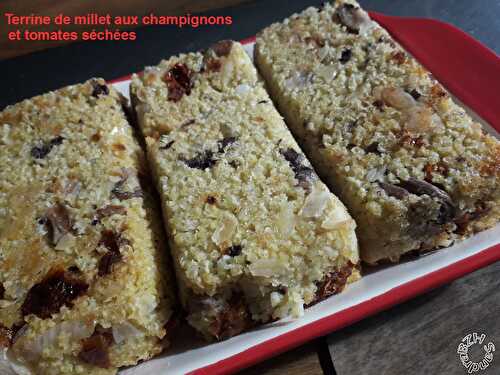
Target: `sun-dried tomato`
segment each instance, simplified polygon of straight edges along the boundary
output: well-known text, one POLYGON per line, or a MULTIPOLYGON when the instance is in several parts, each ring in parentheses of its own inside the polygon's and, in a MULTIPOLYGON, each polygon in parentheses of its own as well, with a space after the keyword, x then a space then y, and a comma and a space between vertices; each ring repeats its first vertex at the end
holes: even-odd
POLYGON ((457 233, 462 235, 467 233, 470 223, 482 217, 488 213, 492 209, 481 202, 477 204, 476 209, 472 212, 467 212, 455 220, 455 223, 457 227, 456 232, 457 233))
POLYGON ((378 110, 383 111, 384 103, 382 100, 376 100, 372 103, 378 110))
POLYGON ((100 258, 98 265, 98 275, 103 276, 107 275, 111 273, 114 265, 122 260, 123 256, 121 253, 120 248, 125 244, 129 242, 120 235, 120 234, 110 230, 104 230, 101 234, 101 238, 98 245, 105 247, 108 251, 100 258))
POLYGON ((321 281, 317 283, 317 289, 315 299, 312 304, 319 302, 328 297, 334 294, 340 293, 344 288, 347 282, 348 277, 351 275, 355 266, 353 263, 349 262, 339 269, 328 273, 325 276, 321 281))
POLYGON ((190 95, 193 84, 191 80, 192 72, 186 65, 181 63, 176 63, 165 75, 163 80, 167 83, 168 91, 168 100, 176 102, 180 100, 184 95, 190 95))
POLYGON ((429 163, 424 166, 425 178, 426 182, 432 182, 433 177, 432 174, 435 173, 441 174, 442 176, 447 177, 449 172, 449 168, 446 163, 445 163, 441 161, 435 164, 431 164, 429 163))
POLYGON ((0 324, 0 349, 3 348, 8 348, 10 345, 13 337, 13 333, 12 330, 0 324))
POLYGON ((234 41, 228 40, 223 40, 214 44, 210 47, 215 53, 218 57, 228 56, 229 55, 232 48, 233 42, 234 41))
POLYGON ((399 65, 403 64, 406 60, 406 54, 402 51, 397 51, 392 54, 391 59, 393 60, 399 65))
POLYGON ((121 253, 109 252, 108 252, 101 257, 98 264, 98 274, 99 276, 103 276, 107 275, 111 273, 113 268, 113 265, 120 262, 121 261, 123 257, 121 253))
POLYGON ((219 72, 222 66, 222 64, 220 60, 212 57, 208 57, 204 59, 203 71, 214 72, 219 72))
POLYGON ((252 323, 251 319, 246 307, 242 294, 233 293, 233 296, 221 312, 216 316, 216 320, 211 324, 210 329, 211 333, 215 336, 217 340, 223 340, 234 336, 251 327, 252 323))
POLYGON ((109 354, 109 348, 113 343, 113 339, 112 330, 109 328, 105 329, 98 325, 95 329, 94 333, 88 338, 82 341, 82 347, 77 357, 82 361, 101 368, 108 368, 111 366, 109 354))
POLYGON ((92 80, 91 83, 93 90, 91 94, 92 96, 97 98, 102 95, 108 95, 109 93, 109 89, 106 84, 101 84, 97 81, 96 80, 92 80))
POLYGON ((83 281, 77 279, 72 275, 60 269, 51 271, 40 283, 34 285, 29 291, 21 307, 23 316, 32 314, 36 315, 40 318, 45 319, 50 318, 52 314, 58 313, 62 306, 72 307, 72 301, 85 293, 88 289, 89 285, 83 281))

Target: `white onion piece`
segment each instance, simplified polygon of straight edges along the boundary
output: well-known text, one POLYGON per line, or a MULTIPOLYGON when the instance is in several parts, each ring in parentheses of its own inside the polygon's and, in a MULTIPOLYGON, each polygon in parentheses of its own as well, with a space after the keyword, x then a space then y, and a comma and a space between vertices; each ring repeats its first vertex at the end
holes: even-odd
POLYGON ((143 336, 143 332, 141 331, 131 324, 126 322, 120 324, 116 324, 112 326, 112 332, 115 343, 119 344, 124 341, 131 338, 143 336))
POLYGON ((94 328, 94 324, 88 324, 77 321, 71 321, 67 322, 62 322, 57 324, 38 336, 33 340, 26 340, 23 333, 16 340, 16 341, 12 347, 13 353, 30 362, 38 360, 44 348, 53 346, 58 338, 63 333, 70 336, 71 341, 77 341, 88 337, 92 335, 94 328))
POLYGON ((369 182, 380 181, 381 181, 384 176, 387 169, 388 168, 384 166, 381 166, 367 170, 366 178, 369 182))
POLYGON ((331 81, 336 77, 337 73, 337 67, 333 65, 320 65, 315 69, 316 74, 327 82, 331 81))
POLYGON ((212 241, 218 246, 222 245, 230 241, 236 229, 238 222, 235 216, 229 212, 225 212, 223 217, 217 228, 214 232, 212 236, 212 241))
POLYGON ((251 88, 248 84, 239 84, 235 89, 235 93, 238 95, 243 95, 249 92, 251 88))
POLYGON ((302 72, 294 72, 291 77, 288 78, 285 82, 285 87, 288 89, 302 88, 306 86, 309 82, 310 80, 310 76, 308 73, 302 72))
POLYGON ((255 276, 266 277, 271 277, 275 275, 279 275, 284 273, 286 271, 285 267, 283 263, 277 259, 259 259, 259 260, 252 262, 249 266, 250 273, 255 276))
POLYGON ((320 184, 316 184, 310 194, 306 198, 303 206, 299 214, 304 217, 313 218, 320 217, 326 207, 327 203, 331 198, 329 192, 320 184))
POLYGON ((277 219, 277 225, 278 229, 281 234, 286 235, 290 234, 294 230, 295 224, 295 217, 292 206, 287 204, 283 204, 280 209, 277 219))
POLYGON ((340 228, 340 227, 348 224, 352 221, 346 210, 341 206, 337 204, 322 223, 321 227, 327 230, 332 230, 340 228))

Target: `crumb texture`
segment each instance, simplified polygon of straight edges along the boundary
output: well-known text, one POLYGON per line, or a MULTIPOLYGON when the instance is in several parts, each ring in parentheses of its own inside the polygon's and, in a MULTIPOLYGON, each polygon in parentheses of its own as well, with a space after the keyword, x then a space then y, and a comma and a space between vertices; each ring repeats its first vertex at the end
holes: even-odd
POLYGON ((414 250, 424 251, 450 245, 454 241, 497 224, 500 217, 499 201, 500 145, 497 139, 489 135, 458 106, 442 86, 353 1, 326 3, 321 9, 309 8, 267 28, 258 35, 255 50, 256 63, 267 84, 272 96, 296 138, 321 176, 346 205, 358 224, 357 231, 362 259, 370 263, 385 259, 397 261, 403 253, 414 250))
POLYGON ((171 315, 174 302, 172 283, 166 271, 168 266, 159 215, 152 199, 144 155, 134 138, 123 109, 123 98, 100 78, 32 98, 6 108, 0 114, 0 273, 0 348, 3 352, 1 366, 19 366, 32 374, 43 375, 66 374, 115 374, 118 366, 131 365, 159 353, 164 347, 165 326, 171 315))
POLYGON ((296 143, 269 98, 249 57, 238 42, 224 41, 201 53, 192 53, 172 58, 146 70, 143 75, 133 77, 131 91, 140 126, 148 144, 148 154, 161 196, 173 256, 177 272, 182 301, 188 312, 188 321, 206 336, 223 339, 234 335, 257 323, 303 313, 304 306, 341 290, 347 282, 357 278, 358 249, 354 230, 355 224, 340 201, 321 182, 296 143))

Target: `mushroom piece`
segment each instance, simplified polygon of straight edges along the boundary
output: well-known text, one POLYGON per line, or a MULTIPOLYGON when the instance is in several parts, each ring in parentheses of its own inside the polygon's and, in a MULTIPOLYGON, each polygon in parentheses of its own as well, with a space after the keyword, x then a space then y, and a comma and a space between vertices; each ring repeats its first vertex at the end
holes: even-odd
POLYGON ((379 186, 390 196, 396 198, 400 200, 404 199, 405 197, 409 195, 409 192, 403 188, 392 184, 381 182, 379 182, 379 186))
POLYGON ((335 15, 339 21, 342 25, 346 26, 347 30, 352 33, 358 33, 363 24, 367 24, 370 23, 370 19, 367 13, 360 8, 355 6, 351 4, 343 4, 336 10, 335 15))
POLYGON ((46 216, 49 232, 50 240, 53 246, 56 246, 63 236, 70 232, 72 228, 72 223, 67 208, 63 205, 58 203, 47 210, 46 216))
POLYGON ((399 110, 407 110, 413 107, 417 104, 414 98, 409 94, 401 88, 397 87, 386 87, 381 90, 381 98, 385 104, 399 110))
POLYGON ((430 183, 412 178, 408 180, 403 182, 399 186, 404 189, 411 193, 419 196, 422 195, 427 195, 441 203, 439 214, 437 218, 437 224, 444 224, 451 221, 455 216, 456 210, 452 200, 450 196, 445 191, 430 183))

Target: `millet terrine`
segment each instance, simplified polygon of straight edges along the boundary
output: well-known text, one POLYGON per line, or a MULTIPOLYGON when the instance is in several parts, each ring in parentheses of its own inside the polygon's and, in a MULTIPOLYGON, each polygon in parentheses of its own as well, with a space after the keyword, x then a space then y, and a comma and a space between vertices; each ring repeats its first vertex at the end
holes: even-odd
POLYGON ((455 104, 446 91, 431 75, 399 46, 384 29, 371 20, 355 1, 336 1, 319 9, 310 8, 283 21, 269 26, 258 35, 255 50, 256 63, 269 88, 271 95, 299 143, 329 187, 345 203, 356 222, 361 258, 370 263, 385 260, 397 261, 403 253, 420 252, 447 246, 455 240, 495 225, 500 217, 499 200, 500 144, 468 116, 463 108, 455 104))
POLYGON ((166 325, 171 317, 175 296, 169 274, 161 219, 147 186, 147 165, 122 108, 122 97, 100 79, 94 79, 82 84, 71 86, 30 99, 6 108, 0 114, 0 270, 0 373, 7 374, 20 369, 38 375, 73 374, 115 374, 118 366, 131 365, 159 353, 165 346, 166 325))
POLYGON ((291 135, 260 82, 251 60, 239 43, 223 40, 203 53, 192 53, 170 58, 132 78, 131 93, 140 127, 146 138, 148 155, 161 197, 171 249, 177 273, 182 302, 188 314, 187 320, 207 338, 226 339, 256 324, 288 316, 300 316, 306 306, 342 290, 346 283, 357 278, 358 251, 354 223, 341 203, 318 178, 291 135))

